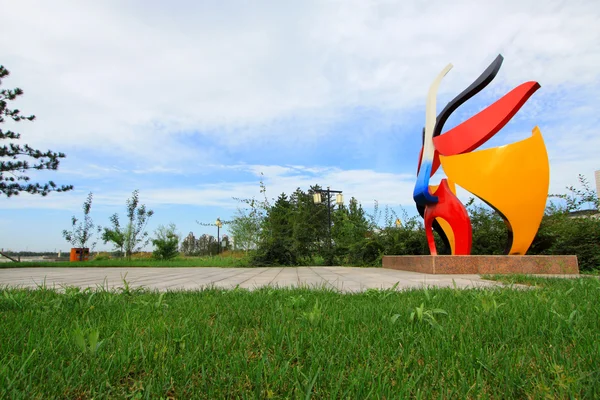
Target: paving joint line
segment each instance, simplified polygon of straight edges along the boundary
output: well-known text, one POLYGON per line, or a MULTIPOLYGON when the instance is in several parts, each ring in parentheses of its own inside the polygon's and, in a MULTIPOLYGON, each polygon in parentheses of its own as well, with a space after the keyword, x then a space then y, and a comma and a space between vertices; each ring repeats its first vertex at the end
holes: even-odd
POLYGON ((314 267, 309 267, 313 273, 314 273, 326 283, 326 285, 332 286, 330 287, 333 289, 337 290, 339 289, 335 286, 328 280, 321 275, 315 270, 314 271, 314 267))
POLYGON ((284 267, 279 267, 278 266, 279 270, 273 279, 270 281, 269 282, 266 286, 270 286, 277 278, 281 273, 282 272, 284 267))
POLYGON ((269 270, 268 267, 260 267, 263 268, 263 271, 260 272, 239 283, 238 285, 241 285, 247 282, 252 279, 253 279, 266 272, 269 270))

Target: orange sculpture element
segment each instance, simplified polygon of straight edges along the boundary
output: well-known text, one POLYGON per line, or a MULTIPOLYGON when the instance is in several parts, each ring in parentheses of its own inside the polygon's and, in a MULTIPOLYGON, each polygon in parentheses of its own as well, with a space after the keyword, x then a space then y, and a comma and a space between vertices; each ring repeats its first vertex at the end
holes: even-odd
POLYGON ((533 241, 544 213, 549 185, 549 168, 547 152, 540 130, 536 125, 531 137, 522 141, 494 148, 451 156, 440 156, 441 165, 449 179, 488 203, 502 215, 512 235, 512 240, 509 244, 508 254, 524 255, 533 241))

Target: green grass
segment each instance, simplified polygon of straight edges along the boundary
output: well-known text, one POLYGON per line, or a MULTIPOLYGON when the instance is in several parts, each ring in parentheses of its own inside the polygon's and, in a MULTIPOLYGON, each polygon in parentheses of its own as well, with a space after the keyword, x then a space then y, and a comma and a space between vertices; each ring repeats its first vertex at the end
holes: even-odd
POLYGON ((81 262, 58 261, 44 262, 29 262, 31 261, 17 263, 13 262, 9 263, 1 263, 0 268, 19 268, 42 267, 67 267, 71 268, 84 267, 244 267, 248 266, 247 258, 242 257, 220 256, 208 256, 206 257, 200 257, 178 258, 172 260, 164 261, 155 260, 151 258, 126 260, 127 259, 115 259, 93 260, 81 262))
POLYGON ((0 398, 99 398, 324 398, 600 398, 600 282, 597 278, 565 279, 533 279, 534 289, 501 288, 489 290, 430 289, 398 292, 371 290, 361 294, 345 295, 330 291, 297 289, 223 290, 160 293, 125 289, 119 291, 66 289, 64 295, 45 288, 36 290, 0 289, 0 398))

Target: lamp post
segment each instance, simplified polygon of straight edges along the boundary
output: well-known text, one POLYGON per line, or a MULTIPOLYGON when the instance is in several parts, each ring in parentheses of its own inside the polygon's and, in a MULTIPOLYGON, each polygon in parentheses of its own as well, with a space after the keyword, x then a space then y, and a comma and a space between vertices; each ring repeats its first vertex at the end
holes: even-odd
POLYGON ((223 225, 219 217, 216 220, 215 225, 217 226, 218 230, 217 242, 218 246, 218 253, 216 254, 220 254, 220 229, 222 226, 223 225))
POLYGON ((329 247, 327 264, 331 266, 333 264, 332 249, 331 224, 331 209, 330 205, 331 201, 331 193, 336 193, 336 204, 339 206, 343 205, 343 198, 342 191, 331 190, 328 185, 327 190, 315 190, 315 193, 313 195, 313 200, 315 204, 320 204, 322 200, 321 197, 321 193, 327 193, 328 224, 329 247))

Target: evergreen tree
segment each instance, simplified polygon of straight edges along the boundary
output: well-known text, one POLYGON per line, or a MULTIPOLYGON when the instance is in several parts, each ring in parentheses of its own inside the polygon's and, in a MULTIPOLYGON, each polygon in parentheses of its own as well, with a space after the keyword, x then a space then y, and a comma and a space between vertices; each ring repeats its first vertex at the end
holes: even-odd
POLYGON ((262 236, 257 259, 259 263, 269 264, 290 265, 295 265, 297 261, 296 255, 293 251, 293 245, 292 234, 293 230, 292 219, 292 206, 286 194, 282 193, 267 213, 262 232, 262 236))
MULTIPOLYGON (((59 186, 52 181, 44 184, 36 183, 29 183, 30 177, 25 174, 30 170, 57 170, 59 165, 59 159, 66 157, 64 153, 57 153, 50 150, 43 152, 26 145, 20 145, 10 141, 7 145, 0 146, 0 160, 9 160, 0 162, 0 193, 9 197, 24 192, 45 196, 52 191, 61 192, 72 190, 73 185, 59 186), (32 164, 26 159, 34 159, 32 164)), ((23 94, 23 90, 19 88, 0 90, 0 123, 5 123, 5 118, 9 118, 16 122, 24 120, 33 121, 35 116, 24 116, 20 114, 20 110, 8 108, 8 101, 12 101, 23 94)), ((9 130, 0 130, 0 140, 16 141, 20 139, 20 134, 9 130)), ((9 75, 9 71, 0 65, 0 86, 3 79, 9 75)))

